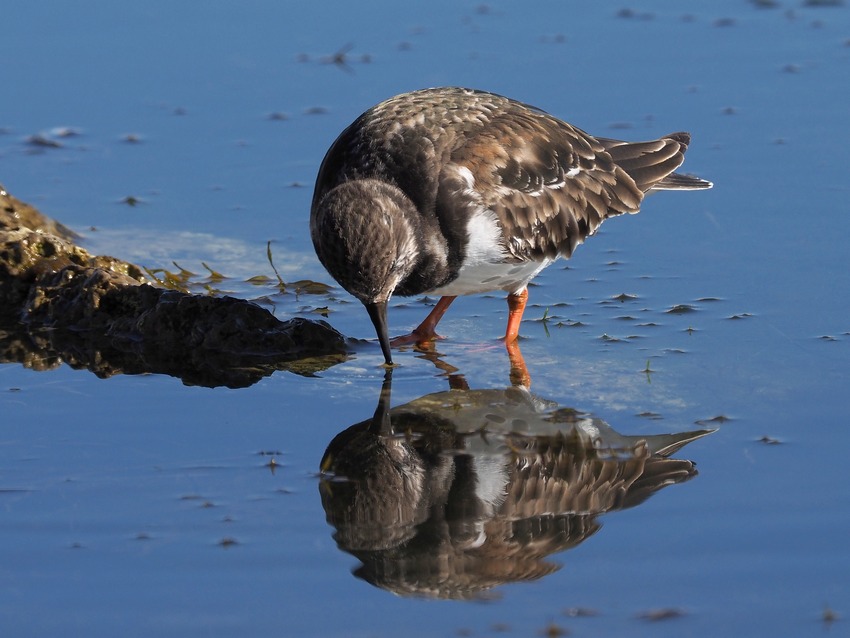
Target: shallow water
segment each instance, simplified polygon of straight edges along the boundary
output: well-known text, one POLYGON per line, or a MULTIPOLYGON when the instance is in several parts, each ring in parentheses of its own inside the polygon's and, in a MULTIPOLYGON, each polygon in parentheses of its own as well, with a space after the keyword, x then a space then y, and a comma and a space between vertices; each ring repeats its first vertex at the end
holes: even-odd
MULTIPOLYGON (((225 635, 378 636, 531 635, 561 627, 576 635, 809 635, 825 630, 843 636, 850 611, 850 494, 845 486, 850 330, 845 240, 850 232, 847 127, 850 9, 781 2, 772 10, 733 0, 714 3, 647 2, 630 10, 545 3, 528 12, 507 3, 473 4, 289 6, 260 2, 207 4, 202 11, 160 1, 133 8, 105 2, 43 8, 16 0, 5 11, 0 51, 7 95, 0 117, 0 184, 85 235, 85 246, 155 268, 181 266, 205 276, 204 263, 229 277, 217 289, 265 303, 282 318, 327 307, 329 321, 346 334, 371 340, 372 329, 361 307, 338 289, 332 297, 277 292, 274 286, 245 283, 253 275, 275 276, 265 256, 268 240, 282 278, 328 281, 312 252, 306 227, 313 178, 328 144, 363 109, 395 92, 450 83, 483 88, 526 100, 599 135, 637 139, 684 128, 694 135, 685 168, 716 183, 710 192, 653 195, 640 215, 611 221, 568 262, 558 262, 534 281, 521 342, 534 397, 599 419, 621 435, 636 437, 716 428, 672 455, 697 464, 698 476, 660 490, 641 504, 596 515, 600 528, 570 549, 559 546, 543 560, 559 568, 531 582, 508 582, 478 594, 478 603, 399 596, 362 578, 363 566, 325 516, 319 464, 337 434, 374 417, 384 377, 375 341, 353 343, 354 358, 313 378, 280 372, 242 390, 193 388, 165 375, 96 377, 57 363, 40 372, 15 363, 0 364, 0 623, 6 635, 225 635), (679 616, 656 622, 642 616, 659 608, 679 616), (32 144, 37 133, 62 147, 32 144)), ((391 405, 399 408, 464 381, 473 391, 502 393, 510 384, 510 359, 495 338, 505 326, 504 299, 483 296, 458 300, 441 324, 440 358, 403 351, 393 379, 391 405)), ((394 333, 409 330, 428 310, 420 299, 400 300, 389 311, 394 333)), ((483 468, 494 453, 448 454, 455 466, 467 457, 483 468)))

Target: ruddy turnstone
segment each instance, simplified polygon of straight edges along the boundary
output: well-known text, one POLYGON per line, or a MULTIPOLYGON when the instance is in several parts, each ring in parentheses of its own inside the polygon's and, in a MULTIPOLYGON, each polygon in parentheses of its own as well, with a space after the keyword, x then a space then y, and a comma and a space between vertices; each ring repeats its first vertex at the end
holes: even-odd
POLYGON ((495 94, 448 86, 400 94, 367 110, 339 135, 324 158, 316 182, 310 220, 311 236, 319 259, 336 281, 364 304, 375 327, 386 363, 392 365, 391 344, 434 339, 436 325, 456 296, 499 290, 508 292, 509 316, 504 340, 508 344, 517 338, 530 280, 558 257, 568 257, 607 217, 637 212, 644 195, 653 190, 687 190, 711 188, 711 182, 672 172, 681 165, 691 136, 681 131, 650 142, 627 142, 595 137, 536 108, 495 94), (387 327, 387 304, 392 295, 410 296, 426 293, 441 297, 426 319, 408 336, 390 342, 387 327))

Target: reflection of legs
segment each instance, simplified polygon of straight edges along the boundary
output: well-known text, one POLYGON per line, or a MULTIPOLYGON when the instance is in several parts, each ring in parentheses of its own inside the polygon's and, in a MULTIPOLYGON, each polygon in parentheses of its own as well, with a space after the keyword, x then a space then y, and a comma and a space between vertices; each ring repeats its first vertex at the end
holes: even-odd
POLYGON ((507 298, 509 309, 509 316, 504 340, 506 344, 515 341, 518 337, 520 325, 528 297, 528 292, 526 288, 521 293, 515 294, 509 294, 507 298))
POLYGON ((417 357, 430 362, 437 368, 448 381, 450 389, 470 390, 469 386, 463 375, 458 368, 441 359, 443 355, 436 351, 434 341, 416 344, 417 357))
POLYGON ((531 384, 531 379, 519 347, 518 340, 505 343, 510 362, 510 381, 512 386, 522 386, 529 389, 531 384))
POLYGON ((397 337, 392 340, 392 345, 397 346, 430 341, 441 338, 436 334, 436 327, 440 320, 457 296, 445 296, 440 298, 432 310, 419 326, 410 334, 397 337))

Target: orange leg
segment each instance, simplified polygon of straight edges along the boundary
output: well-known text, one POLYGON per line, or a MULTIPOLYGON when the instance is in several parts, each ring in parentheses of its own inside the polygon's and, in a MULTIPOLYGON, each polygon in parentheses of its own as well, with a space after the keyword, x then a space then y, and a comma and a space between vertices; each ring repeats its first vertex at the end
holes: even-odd
POLYGON ((391 342, 393 346, 397 346, 430 341, 440 338, 436 331, 436 327, 440 320, 448 309, 451 304, 456 298, 456 296, 442 296, 432 310, 419 326, 410 334, 394 338, 391 342))
POLYGON ((517 340, 520 325, 528 297, 528 292, 526 288, 520 294, 509 294, 507 298, 509 309, 509 314, 506 332, 504 338, 505 343, 510 343, 517 340))

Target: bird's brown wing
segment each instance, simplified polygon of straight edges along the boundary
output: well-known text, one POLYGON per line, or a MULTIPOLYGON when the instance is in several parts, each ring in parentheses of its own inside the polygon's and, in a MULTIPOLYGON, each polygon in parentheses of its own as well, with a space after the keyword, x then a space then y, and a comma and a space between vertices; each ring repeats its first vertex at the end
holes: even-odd
POLYGON ((682 163, 687 140, 672 136, 651 142, 633 143, 598 140, 579 129, 537 110, 518 103, 512 104, 475 131, 452 154, 451 161, 470 170, 474 181, 473 190, 479 195, 483 205, 495 212, 507 238, 507 251, 512 257, 525 260, 543 257, 570 256, 573 250, 608 217, 638 211, 643 195, 657 182, 663 179, 682 163))

